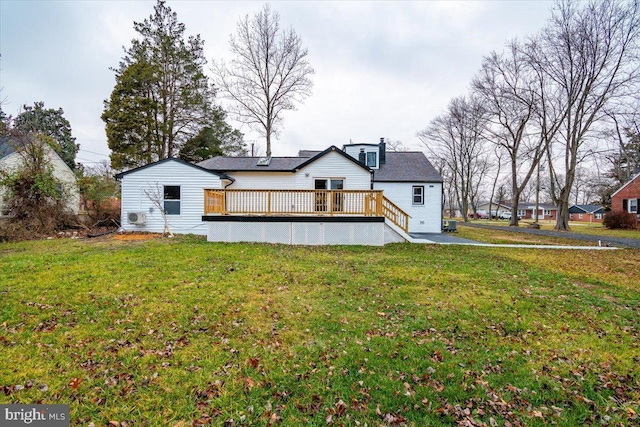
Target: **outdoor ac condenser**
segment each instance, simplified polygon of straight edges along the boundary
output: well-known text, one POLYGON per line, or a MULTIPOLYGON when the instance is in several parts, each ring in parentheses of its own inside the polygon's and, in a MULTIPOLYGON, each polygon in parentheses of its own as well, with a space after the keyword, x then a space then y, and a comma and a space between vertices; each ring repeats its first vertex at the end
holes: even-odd
POLYGON ((146 223, 146 213, 144 212, 130 212, 127 214, 128 222, 131 224, 142 225, 146 223))

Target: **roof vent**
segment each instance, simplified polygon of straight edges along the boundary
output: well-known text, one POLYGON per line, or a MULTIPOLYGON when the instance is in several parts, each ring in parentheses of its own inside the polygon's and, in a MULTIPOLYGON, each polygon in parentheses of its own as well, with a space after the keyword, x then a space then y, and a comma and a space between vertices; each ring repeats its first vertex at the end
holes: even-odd
POLYGON ((268 166, 270 165, 271 157, 260 157, 257 162, 257 166, 268 166))

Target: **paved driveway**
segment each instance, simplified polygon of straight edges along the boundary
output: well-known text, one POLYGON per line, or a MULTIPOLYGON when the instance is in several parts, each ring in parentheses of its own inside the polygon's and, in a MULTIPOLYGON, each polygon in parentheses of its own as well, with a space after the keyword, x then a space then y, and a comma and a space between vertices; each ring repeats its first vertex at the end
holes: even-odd
POLYGON ((558 237, 579 240, 593 242, 601 241, 603 245, 608 245, 620 247, 635 248, 640 248, 640 238, 627 238, 591 235, 576 233, 545 230, 534 229, 523 227, 496 226, 473 223, 459 223, 457 224, 465 226, 514 232, 526 233, 543 236, 558 237))

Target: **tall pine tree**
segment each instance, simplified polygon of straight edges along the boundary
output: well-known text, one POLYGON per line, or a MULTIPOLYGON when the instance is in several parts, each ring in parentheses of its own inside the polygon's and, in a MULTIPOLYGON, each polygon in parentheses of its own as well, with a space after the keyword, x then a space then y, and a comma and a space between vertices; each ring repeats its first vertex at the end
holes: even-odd
POLYGON ((203 41, 199 35, 186 37, 184 24, 179 22, 176 14, 162 1, 158 1, 151 16, 142 22, 134 22, 134 27, 140 38, 133 40, 118 68, 114 70, 116 74, 116 84, 109 100, 105 100, 105 107, 102 118, 106 125, 106 131, 109 147, 112 151, 111 164, 116 169, 134 167, 166 158, 178 156, 185 143, 193 138, 216 117, 217 108, 214 104, 214 90, 203 70, 206 61, 203 54, 203 41))

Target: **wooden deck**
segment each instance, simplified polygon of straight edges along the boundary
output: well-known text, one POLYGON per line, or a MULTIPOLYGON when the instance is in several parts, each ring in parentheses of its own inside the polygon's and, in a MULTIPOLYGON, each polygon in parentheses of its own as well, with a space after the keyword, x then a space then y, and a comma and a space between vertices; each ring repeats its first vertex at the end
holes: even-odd
POLYGON ((381 190, 222 190, 206 189, 204 195, 205 199, 205 215, 261 215, 265 216, 280 215, 378 216, 387 218, 408 234, 408 227, 409 215, 386 198, 381 190))

